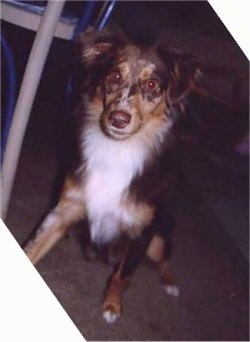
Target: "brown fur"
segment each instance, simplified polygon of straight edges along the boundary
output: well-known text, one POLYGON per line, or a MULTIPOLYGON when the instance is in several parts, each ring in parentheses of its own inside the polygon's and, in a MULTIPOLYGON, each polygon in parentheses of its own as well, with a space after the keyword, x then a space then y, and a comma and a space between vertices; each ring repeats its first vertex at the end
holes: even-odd
POLYGON ((91 238, 94 243, 101 244, 110 243, 114 252, 116 241, 121 248, 115 270, 107 287, 102 308, 105 318, 110 322, 120 316, 122 309, 122 294, 125 281, 134 270, 146 252, 158 266, 164 286, 172 285, 175 281, 169 269, 166 259, 165 237, 172 224, 167 212, 168 208, 167 201, 174 183, 176 171, 172 171, 168 151, 174 140, 171 136, 171 128, 174 122, 173 105, 182 108, 182 100, 194 85, 196 77, 196 65, 189 58, 171 51, 162 44, 147 48, 134 45, 121 38, 105 33, 89 32, 79 38, 80 59, 84 74, 81 86, 83 94, 77 112, 79 123, 79 149, 80 163, 73 173, 67 177, 57 205, 48 215, 42 223, 35 236, 25 247, 25 251, 32 262, 37 263, 54 245, 74 223, 87 218, 90 225, 91 238))

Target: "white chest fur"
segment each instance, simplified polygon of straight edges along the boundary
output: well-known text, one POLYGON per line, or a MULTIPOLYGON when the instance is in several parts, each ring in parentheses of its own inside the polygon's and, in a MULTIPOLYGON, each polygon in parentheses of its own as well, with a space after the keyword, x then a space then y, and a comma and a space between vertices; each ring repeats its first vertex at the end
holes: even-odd
POLYGON ((120 227, 128 229, 136 225, 136 220, 135 213, 130 212, 128 208, 122 204, 123 195, 134 177, 141 174, 143 170, 145 162, 152 153, 159 149, 170 126, 169 122, 165 121, 154 131, 146 126, 141 130, 142 134, 137 134, 128 139, 119 141, 108 138, 96 127, 89 128, 85 133, 83 139, 83 146, 85 157, 87 162, 86 173, 86 180, 84 193, 84 197, 90 228, 91 238, 94 242, 106 243, 110 241, 120 233, 120 227))
POLYGON ((88 132, 84 141, 84 148, 87 161, 87 176, 85 190, 85 200, 92 241, 105 243, 111 240, 120 233, 119 228, 121 225, 128 226, 133 224, 133 219, 127 209, 122 206, 121 200, 124 193, 134 176, 141 173, 146 155, 146 151, 142 144, 128 141, 118 141, 112 140, 106 137, 98 130, 92 130, 88 132))

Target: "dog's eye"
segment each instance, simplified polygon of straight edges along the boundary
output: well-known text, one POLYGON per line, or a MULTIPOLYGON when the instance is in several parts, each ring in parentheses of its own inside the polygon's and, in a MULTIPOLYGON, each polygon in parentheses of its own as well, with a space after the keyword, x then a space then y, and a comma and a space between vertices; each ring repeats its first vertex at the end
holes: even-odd
POLYGON ((158 89, 156 88, 159 88, 159 83, 156 79, 152 78, 151 78, 147 80, 145 86, 146 86, 146 90, 150 92, 152 92, 158 89))
POLYGON ((122 76, 121 78, 121 74, 120 71, 116 70, 112 72, 111 73, 108 78, 109 83, 112 84, 119 84, 121 80, 122 76))

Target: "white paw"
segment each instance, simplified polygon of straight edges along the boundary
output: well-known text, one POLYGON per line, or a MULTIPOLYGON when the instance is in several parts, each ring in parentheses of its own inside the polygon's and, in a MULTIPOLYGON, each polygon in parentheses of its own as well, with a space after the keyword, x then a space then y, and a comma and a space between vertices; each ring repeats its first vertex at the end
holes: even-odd
POLYGON ((180 294, 180 290, 178 286, 174 285, 167 285, 163 287, 164 291, 169 295, 176 297, 178 297, 180 294))
POLYGON ((114 323, 120 315, 112 312, 108 310, 103 312, 103 317, 107 323, 114 323))

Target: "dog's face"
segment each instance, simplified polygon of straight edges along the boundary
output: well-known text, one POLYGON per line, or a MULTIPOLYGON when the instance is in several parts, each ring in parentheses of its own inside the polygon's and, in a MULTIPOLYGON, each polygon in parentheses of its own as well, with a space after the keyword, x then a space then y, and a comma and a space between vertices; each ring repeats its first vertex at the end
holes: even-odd
POLYGON ((142 48, 118 39, 117 41, 112 41, 112 37, 92 32, 82 37, 81 52, 82 61, 86 69, 87 76, 85 82, 85 105, 88 109, 89 119, 93 124, 98 124, 101 129, 108 137, 119 140, 128 138, 135 134, 143 128, 151 126, 155 128, 162 126, 168 120, 170 128, 172 123, 171 110, 172 103, 177 102, 190 86, 196 69, 193 67, 188 70, 190 75, 186 75, 182 78, 182 68, 170 53, 166 57, 166 49, 159 47, 142 48))
POLYGON ((161 76, 157 68, 157 63, 153 61, 153 56, 145 56, 136 46, 129 46, 119 51, 116 63, 103 82, 102 90, 100 114, 101 126, 105 133, 113 138, 120 139, 126 138, 136 133, 142 126, 147 125, 150 120, 152 124, 159 124, 166 119, 165 113, 167 113, 166 102, 164 88, 164 80, 161 76))

